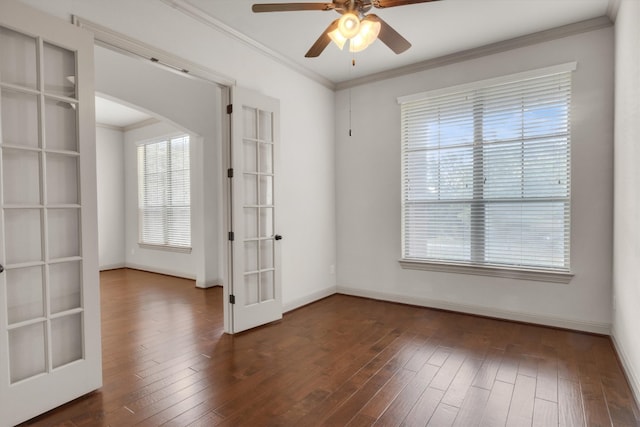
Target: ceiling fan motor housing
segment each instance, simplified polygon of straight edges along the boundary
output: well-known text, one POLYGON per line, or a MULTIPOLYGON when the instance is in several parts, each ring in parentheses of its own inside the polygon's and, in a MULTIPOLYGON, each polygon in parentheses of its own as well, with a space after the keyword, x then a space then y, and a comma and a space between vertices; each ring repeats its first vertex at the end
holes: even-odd
POLYGON ((275 3, 253 4, 252 9, 255 13, 268 12, 281 12, 314 10, 321 11, 334 10, 343 16, 339 19, 334 20, 324 31, 305 55, 310 58, 318 57, 332 40, 341 50, 347 40, 351 40, 350 45, 350 51, 355 52, 363 50, 372 43, 375 39, 379 39, 395 53, 399 54, 411 47, 410 43, 380 17, 374 14, 367 14, 373 7, 382 9, 392 7, 437 1, 440 0, 332 0, 332 2, 316 3, 275 3))

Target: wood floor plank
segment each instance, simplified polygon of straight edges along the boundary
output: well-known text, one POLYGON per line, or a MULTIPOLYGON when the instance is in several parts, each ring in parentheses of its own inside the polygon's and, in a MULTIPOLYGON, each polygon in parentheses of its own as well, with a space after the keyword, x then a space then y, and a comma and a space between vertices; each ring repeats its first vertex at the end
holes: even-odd
POLYGON ((104 385, 101 389, 26 422, 23 426, 53 427, 204 426, 334 426, 409 425, 452 426, 496 425, 519 426, 640 426, 639 411, 609 338, 600 336, 340 295, 334 295, 284 315, 283 320, 232 337, 223 333, 222 288, 195 289, 193 281, 138 271, 121 269, 101 273, 102 340, 104 385))
POLYGON ((539 359, 533 356, 526 354, 522 354, 519 360, 518 371, 518 375, 525 375, 531 377, 536 378, 538 374, 538 367, 539 359))
POLYGON ((401 336, 384 348, 376 348, 381 351, 353 375, 345 381, 342 385, 329 395, 327 399, 299 420, 300 425, 306 425, 326 419, 335 410, 339 407, 358 391, 361 386, 374 376, 377 371, 400 351, 411 342, 412 337, 408 336, 401 336))
POLYGON ((201 417, 197 420, 187 425, 190 427, 208 427, 216 425, 224 419, 213 411, 210 411, 201 417))
POLYGON ((422 367, 434 354, 438 347, 438 340, 428 339, 420 346, 419 346, 413 357, 405 364, 404 368, 416 372, 418 372, 422 367))
POLYGON ((371 399, 393 376, 402 367, 415 351, 415 348, 409 348, 410 355, 398 354, 392 359, 361 387, 345 402, 322 423, 327 426, 345 425, 353 418, 354 414, 358 413, 371 399))
POLYGON ((406 369, 402 369, 393 376, 389 381, 362 409, 359 413, 375 421, 381 416, 401 392, 417 374, 416 372, 406 369))
POLYGON ((444 394, 444 392, 435 388, 427 387, 418 401, 413 407, 401 425, 404 426, 424 426, 427 421, 431 418, 439 404, 444 394))
POLYGON ((452 352, 452 348, 442 347, 438 347, 431 357, 429 358, 428 363, 432 365, 440 367, 444 364, 452 352))
POLYGON ((533 420, 532 427, 541 427, 558 426, 558 410, 557 403, 548 401, 543 399, 535 399, 533 420))
POLYGON ((445 391, 448 389, 463 363, 466 358, 466 354, 455 350, 447 359, 437 372, 430 385, 431 387, 445 391))
POLYGON ((359 413, 346 425, 349 427, 368 427, 372 426, 375 422, 376 420, 361 413, 359 413))
MULTIPOLYGON (((504 356, 504 349, 493 348, 487 355, 473 380, 473 386, 490 390, 492 388, 504 356)), ((505 382, 509 382, 513 385, 513 381, 502 381, 505 382)))
POLYGON ((465 398, 464 402, 459 410, 453 425, 456 427, 473 427, 479 425, 490 395, 489 391, 481 388, 471 387, 465 398))
POLYGON ((640 425, 640 419, 636 414, 634 410, 634 403, 631 396, 624 393, 626 383, 622 378, 613 379, 605 376, 601 379, 606 402, 612 423, 615 425, 626 426, 640 425))
POLYGON ((450 406, 445 404, 440 403, 436 409, 434 413, 428 423, 426 427, 448 427, 452 426, 458 413, 459 408, 450 406))
POLYGON ((483 364, 483 361, 472 357, 467 357, 458 371, 455 377, 447 389, 442 401, 445 404, 452 406, 459 407, 461 406, 465 396, 469 389, 480 368, 483 364))
POLYGON ((517 357, 513 354, 509 353, 505 353, 501 361, 500 365, 496 374, 496 380, 513 384, 515 384, 517 378, 518 372, 518 368, 519 362, 517 357))
POLYGON ((588 426, 597 427, 610 426, 611 422, 601 384, 590 379, 581 382, 585 414, 585 420, 588 426))
POLYGON ((556 359, 543 358, 538 360, 538 364, 536 390, 536 397, 553 402, 558 402, 558 372, 556 359))
POLYGON ((559 427, 565 427, 584 426, 585 424, 581 392, 579 383, 563 378, 558 380, 558 399, 559 427))
POLYGON ((497 381, 496 380, 490 394, 480 422, 480 426, 493 427, 502 426, 506 425, 507 418, 513 392, 514 386, 513 384, 497 381))
POLYGON ((515 383, 506 424, 508 426, 516 426, 531 425, 532 423, 535 400, 536 380, 535 378, 524 375, 518 375, 515 383))
POLYGON ((388 408, 376 422, 375 426, 396 426, 400 424, 408 414, 430 383, 438 371, 438 368, 429 364, 425 364, 421 370, 411 379, 407 385, 397 396, 388 408))

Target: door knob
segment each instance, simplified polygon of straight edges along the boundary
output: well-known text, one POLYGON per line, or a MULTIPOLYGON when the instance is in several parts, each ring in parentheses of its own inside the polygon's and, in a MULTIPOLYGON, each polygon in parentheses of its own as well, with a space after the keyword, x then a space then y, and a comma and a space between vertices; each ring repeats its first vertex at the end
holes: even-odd
POLYGON ((1 274, 4 270, 3 264, 2 266, 0 263, 0 272, 1 274))
POLYGON ((282 236, 280 235, 275 235, 275 240, 282 240, 282 236))

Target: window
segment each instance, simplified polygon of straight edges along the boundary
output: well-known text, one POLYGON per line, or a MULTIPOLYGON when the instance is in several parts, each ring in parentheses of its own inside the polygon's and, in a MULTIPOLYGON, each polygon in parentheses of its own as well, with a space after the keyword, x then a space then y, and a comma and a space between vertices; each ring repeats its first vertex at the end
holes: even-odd
POLYGON ((570 120, 571 72, 575 63, 534 72, 400 99, 402 128, 402 173, 403 261, 508 269, 536 270, 568 274, 570 257, 570 120))
POLYGON ((183 135, 178 137, 138 145, 138 194, 139 216, 139 240, 140 244, 163 247, 189 249, 191 245, 190 173, 190 159, 189 136, 183 135))

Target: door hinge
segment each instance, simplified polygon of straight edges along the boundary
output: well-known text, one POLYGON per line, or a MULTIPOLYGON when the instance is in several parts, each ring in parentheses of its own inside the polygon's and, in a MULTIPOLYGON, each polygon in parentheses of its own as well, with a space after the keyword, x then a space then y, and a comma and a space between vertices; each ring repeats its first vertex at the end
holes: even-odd
POLYGON ((235 295, 230 294, 229 297, 229 303, 231 304, 235 304, 235 295))
POLYGON ((234 232, 232 231, 231 230, 228 234, 228 240, 230 241, 234 241, 234 232))
POLYGON ((226 110, 227 114, 232 114, 233 112, 233 106, 232 104, 228 104, 226 110))
POLYGON ((234 172, 233 168, 229 168, 227 172, 228 179, 229 178, 233 178, 234 174, 234 172))

